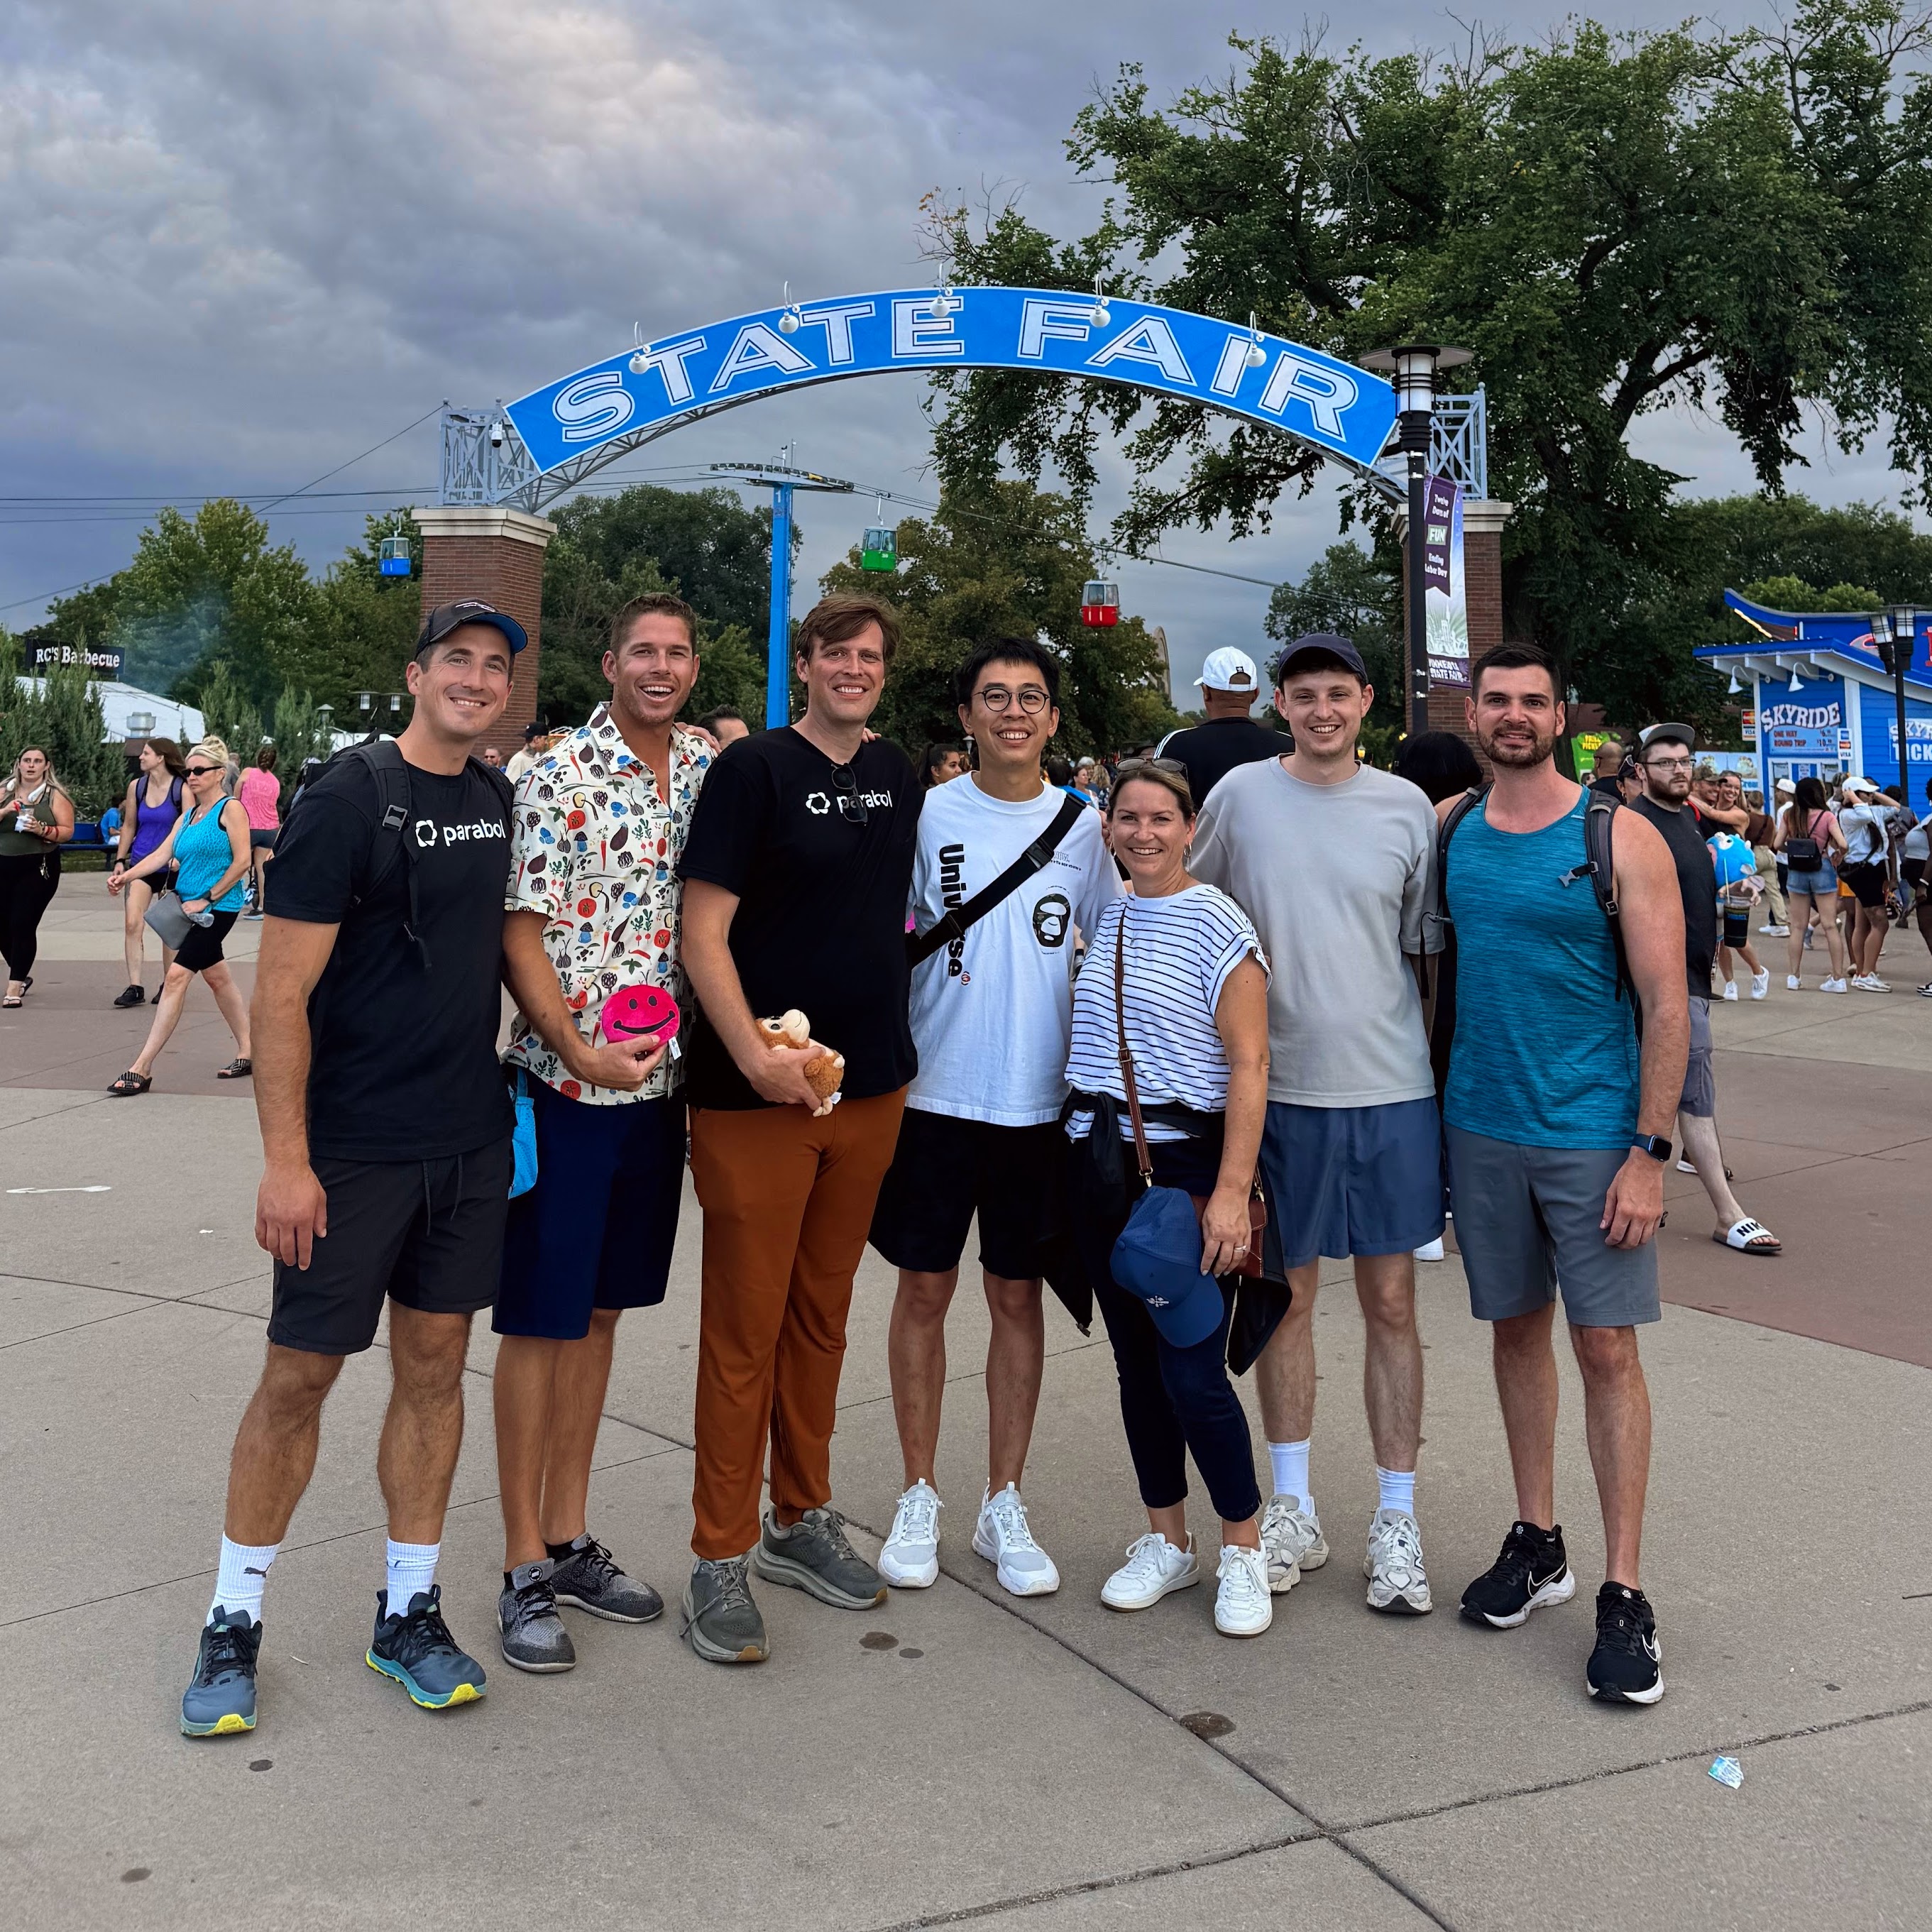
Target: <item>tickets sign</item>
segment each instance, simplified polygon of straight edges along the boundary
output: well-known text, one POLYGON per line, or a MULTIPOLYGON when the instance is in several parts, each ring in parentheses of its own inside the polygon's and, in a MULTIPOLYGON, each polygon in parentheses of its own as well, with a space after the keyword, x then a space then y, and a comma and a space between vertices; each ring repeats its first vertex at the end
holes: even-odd
POLYGON ((867 374, 998 368, 1118 382, 1226 411, 1288 434, 1360 470, 1369 470, 1386 445, 1397 410, 1394 389, 1387 380, 1310 348, 1208 316, 1120 298, 1005 286, 884 292, 802 303, 738 316, 639 345, 536 390, 508 405, 506 412, 539 471, 547 472, 613 441, 779 392, 867 374))

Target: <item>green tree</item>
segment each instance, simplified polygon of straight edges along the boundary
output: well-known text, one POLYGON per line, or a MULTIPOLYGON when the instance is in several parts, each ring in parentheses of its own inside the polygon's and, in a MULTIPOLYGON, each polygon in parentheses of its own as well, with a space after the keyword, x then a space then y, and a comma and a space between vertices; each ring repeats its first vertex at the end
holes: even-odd
POLYGON ((315 623, 281 658, 283 685, 333 707, 338 724, 347 729, 359 722, 358 694, 400 692, 421 623, 422 538, 419 530, 405 508, 367 518, 363 537, 332 565, 316 590, 315 623), (384 538, 398 532, 410 538, 413 574, 408 577, 384 577, 380 572, 379 545, 384 538))
POLYGON ((194 703, 204 680, 221 664, 248 699, 258 706, 272 702, 303 649, 312 642, 316 614, 314 586, 292 544, 271 547, 266 524, 253 510, 230 499, 205 502, 192 518, 167 508, 141 533, 133 560, 113 580, 113 641, 124 649, 125 680, 194 703))
POLYGON ((96 820, 106 805, 120 798, 128 782, 128 764, 119 743, 109 740, 101 703, 86 670, 80 666, 52 667, 36 682, 21 678, 20 644, 10 634, 0 628, 0 771, 10 771, 23 749, 35 745, 46 751, 58 778, 74 800, 78 819, 96 820))
POLYGON ((260 712, 245 696, 225 660, 218 659, 201 677, 196 702, 208 734, 221 740, 230 751, 245 763, 260 743, 263 730, 260 712))
MULTIPOLYGON (((1586 20, 1522 49, 1474 36, 1462 56, 1382 58, 1237 39, 1234 73, 1156 108, 1134 67, 1077 117, 1067 148, 1077 170, 1115 191, 1090 235, 1059 242, 1006 207, 979 226, 958 210, 937 224, 957 280, 1083 288, 1099 273, 1122 292, 1266 327, 1343 357, 1417 337, 1466 344, 1490 398, 1491 493, 1517 506, 1504 538, 1506 628, 1553 647, 1579 687, 1618 717, 1696 715, 1718 702, 1716 682, 1690 660, 1681 597, 1696 538, 1676 514, 1677 476, 1630 454, 1636 418, 1679 402, 1702 405, 1730 428, 1772 494, 1782 488, 1804 406, 1828 411, 1848 447, 1882 432, 1922 493, 1932 483, 1932 227, 1924 218, 1924 180, 1932 164, 1932 83, 1905 69, 1932 40, 1932 26, 1892 0, 1802 0, 1782 26, 1734 34, 1702 27, 1616 36, 1586 20)), ((935 452, 947 482, 984 481, 1008 460, 1033 477, 1051 465, 1084 502, 1101 435, 1120 436, 1139 480, 1115 533, 1132 550, 1184 524, 1264 528, 1285 489, 1306 487, 1322 457, 1287 436, 1114 385, 997 371, 940 374, 935 452)), ((1347 508, 1386 534, 1387 503, 1359 486, 1347 508)))
POLYGON ((957 740, 960 729, 950 686, 956 668, 980 640, 1001 634, 1040 640, 1062 664, 1060 747, 1071 753, 1110 752, 1156 738, 1178 721, 1160 680, 1156 649, 1141 620, 1126 616, 1115 627, 1089 628, 1079 619, 1082 584, 1100 572, 1077 506, 1021 482, 1004 482, 946 493, 931 520, 908 519, 897 526, 898 567, 892 574, 862 570, 856 548, 825 576, 825 591, 880 595, 901 613, 904 639, 873 725, 915 754, 930 740, 957 740))

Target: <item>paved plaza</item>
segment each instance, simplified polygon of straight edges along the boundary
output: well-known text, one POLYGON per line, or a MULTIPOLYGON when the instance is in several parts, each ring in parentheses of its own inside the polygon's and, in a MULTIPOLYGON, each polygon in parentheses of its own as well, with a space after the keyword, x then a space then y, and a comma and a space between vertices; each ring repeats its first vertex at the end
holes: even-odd
MULTIPOLYGON (((1454 1615, 1461 1586, 1491 1562, 1514 1508, 1486 1352, 1455 1260, 1420 1270, 1429 1389, 1419 1503, 1438 1612, 1384 1621, 1364 1609, 1358 1556, 1376 1491, 1360 1394, 1363 1329, 1342 1268, 1330 1265, 1320 1309, 1314 1482, 1336 1559, 1276 1604, 1274 1629, 1248 1643, 1214 1634, 1211 1583, 1130 1617, 1103 1610, 1098 1586, 1142 1527, 1106 1347, 1048 1304, 1048 1366, 1025 1493, 1064 1588, 1024 1603, 1004 1596, 968 1544, 983 1468, 983 1308, 963 1288, 956 1310, 939 1483, 948 1504, 940 1583, 856 1616, 762 1586, 774 1654, 751 1671, 698 1663, 664 1620, 640 1630, 572 1618, 579 1668, 540 1679, 501 1664, 493 1628, 501 1546, 488 1402, 493 1340, 481 1322, 472 1348, 469 1423, 440 1568, 452 1626, 490 1672, 482 1704, 431 1715, 363 1666, 385 1537, 373 1452, 388 1376, 382 1348, 350 1363, 326 1414, 321 1460, 268 1592, 257 1731, 201 1743, 178 1736, 176 1712, 213 1578, 227 1450, 262 1354, 269 1268, 251 1237, 259 1148, 249 1092, 212 1078, 232 1050, 203 988, 144 1099, 105 1097, 148 1024, 145 1010, 118 1011, 119 924, 95 876, 74 876, 53 904, 28 1007, 0 1016, 0 1498, 14 1562, 0 1812, 0 1898, 22 1928, 382 1928, 412 1924, 883 1929, 981 1920, 1004 1932, 1077 1928, 1855 1928, 1924 1925, 1932 1828, 1932 1007, 1910 990, 1931 965, 1916 933, 1891 940, 1888 997, 1786 992, 1780 957, 1768 1001, 1717 1008, 1721 1122, 1739 1196, 1787 1244, 1774 1262, 1720 1251, 1695 1180, 1673 1173, 1662 1244, 1666 1318, 1642 1337, 1657 1418, 1645 1576, 1659 1618, 1668 1695, 1654 1710, 1593 1706, 1583 1688, 1602 1546, 1574 1366, 1564 1362, 1558 1490, 1580 1594, 1514 1634, 1480 1632, 1454 1615), (1706 1774, 1718 1752, 1741 1760, 1739 1790, 1706 1774)), ((687 1566, 699 1219, 688 1194, 668 1304, 624 1322, 592 1488, 592 1527, 673 1599, 687 1566)), ((858 1282, 834 1460, 837 1502, 877 1546, 901 1484, 884 1358, 892 1274, 869 1252, 858 1282)))

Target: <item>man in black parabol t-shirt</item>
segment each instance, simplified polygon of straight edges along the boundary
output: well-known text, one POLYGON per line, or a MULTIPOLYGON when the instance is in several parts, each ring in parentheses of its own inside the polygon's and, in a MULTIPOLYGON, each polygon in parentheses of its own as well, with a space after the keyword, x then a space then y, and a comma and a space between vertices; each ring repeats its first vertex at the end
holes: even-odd
POLYGON ((898 638, 896 618, 871 598, 833 596, 807 614, 796 636, 795 666, 808 702, 798 723, 730 745, 710 767, 682 854, 682 961, 704 1011, 692 1034, 686 1069, 694 1180, 704 1216, 701 1324, 696 1402, 694 1570, 683 1603, 683 1630, 698 1655, 722 1664, 760 1661, 768 1654, 763 1620, 748 1592, 746 1569, 843 1608, 869 1609, 886 1594, 878 1571, 851 1550, 830 1503, 830 1450, 851 1289, 916 1061, 908 1024, 906 918, 922 794, 908 760, 889 742, 863 738, 898 638), (807 1016, 813 1046, 772 1048, 757 1024, 793 1009, 807 1016), (845 1059, 837 1104, 821 1108, 804 1070, 827 1050, 845 1059), (772 1508, 760 1531, 758 1506, 769 1438, 772 1508))
POLYGON ((252 1012, 255 1086, 266 1154, 256 1234, 276 1261, 266 1363, 234 1446, 216 1591, 181 1714, 184 1732, 206 1736, 252 1730, 265 1578, 314 1464, 322 1406, 346 1357, 370 1346, 387 1300, 394 1385, 377 1460, 388 1514, 387 1578, 366 1660, 425 1708, 441 1708, 481 1696, 485 1676, 443 1624, 434 1574, 444 1512, 462 1434, 462 1379, 472 1313, 494 1298, 511 1169, 512 1112, 495 1052, 511 800, 507 782, 468 754, 505 709, 523 627, 476 599, 432 610, 406 674, 415 711, 400 739, 354 747, 330 762, 292 809, 279 847, 277 903, 264 923, 252 1012))

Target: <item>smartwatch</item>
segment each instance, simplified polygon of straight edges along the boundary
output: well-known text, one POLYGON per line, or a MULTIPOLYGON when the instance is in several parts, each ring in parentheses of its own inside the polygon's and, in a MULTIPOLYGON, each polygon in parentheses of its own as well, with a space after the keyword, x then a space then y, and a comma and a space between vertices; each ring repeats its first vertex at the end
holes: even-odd
POLYGON ((1666 1137, 1639 1134, 1633 1136, 1632 1145, 1661 1163, 1666 1163, 1671 1160, 1673 1151, 1672 1142, 1666 1137))

